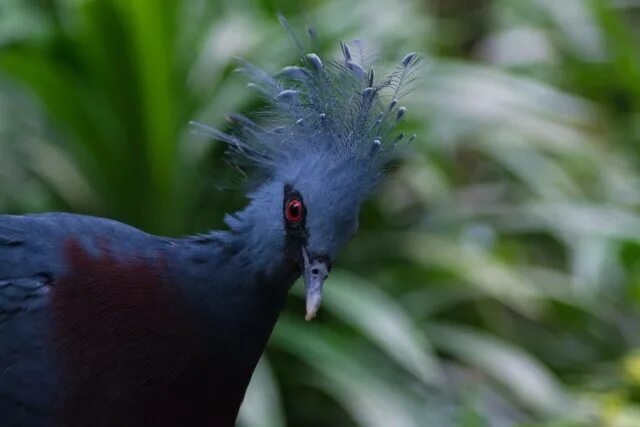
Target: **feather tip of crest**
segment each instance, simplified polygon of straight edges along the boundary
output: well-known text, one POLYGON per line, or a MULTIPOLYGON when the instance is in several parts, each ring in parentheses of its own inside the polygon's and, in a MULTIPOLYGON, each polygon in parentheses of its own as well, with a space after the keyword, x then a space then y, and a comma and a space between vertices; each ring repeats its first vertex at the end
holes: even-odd
MULTIPOLYGON (((282 68, 277 74, 271 75, 241 60, 242 69, 254 81, 247 86, 259 90, 270 107, 259 114, 269 125, 262 128, 251 120, 230 117, 242 133, 242 139, 218 131, 212 132, 208 129, 198 129, 228 143, 239 162, 262 169, 269 174, 275 174, 278 168, 286 167, 286 160, 291 158, 289 150, 293 150, 303 158, 305 153, 320 150, 329 150, 343 156, 359 156, 358 164, 371 169, 371 175, 386 162, 397 143, 404 139, 404 133, 393 136, 396 127, 406 114, 406 107, 397 107, 398 101, 407 91, 405 84, 409 81, 419 59, 413 51, 402 58, 401 63, 392 74, 375 82, 375 73, 360 42, 351 41, 351 49, 347 43, 340 43, 343 61, 324 61, 317 53, 302 51, 300 65, 293 65, 282 68), (385 107, 381 99, 383 93, 391 94, 391 100, 385 107), (367 152, 375 155, 367 157, 367 152)), ((291 29, 284 16, 278 15, 281 22, 291 35, 291 29)), ((308 28, 309 37, 313 42, 316 36, 314 28, 308 28)), ((293 35, 297 45, 299 40, 293 35)))

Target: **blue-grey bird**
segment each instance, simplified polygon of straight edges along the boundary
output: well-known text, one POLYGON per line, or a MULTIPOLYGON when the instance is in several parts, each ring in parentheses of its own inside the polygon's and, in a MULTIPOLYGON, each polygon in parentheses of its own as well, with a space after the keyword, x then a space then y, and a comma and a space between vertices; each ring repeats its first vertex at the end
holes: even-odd
POLYGON ((341 45, 343 56, 338 62, 328 62, 315 53, 302 54, 301 63, 271 75, 248 64, 241 65, 269 106, 257 122, 243 116, 232 115, 235 131, 226 133, 195 123, 198 130, 227 144, 232 161, 253 171, 259 184, 248 195, 249 203, 243 210, 226 216, 228 229, 180 239, 155 236, 113 220, 63 213, 0 216, 0 425, 4 427, 173 426, 232 426, 251 376, 294 281, 302 275, 306 292, 306 319, 312 319, 319 309, 323 284, 342 247, 357 233, 359 207, 381 178, 402 136, 394 133, 406 110, 397 103, 420 59, 414 54, 405 55, 392 75, 377 80, 358 43, 341 45))

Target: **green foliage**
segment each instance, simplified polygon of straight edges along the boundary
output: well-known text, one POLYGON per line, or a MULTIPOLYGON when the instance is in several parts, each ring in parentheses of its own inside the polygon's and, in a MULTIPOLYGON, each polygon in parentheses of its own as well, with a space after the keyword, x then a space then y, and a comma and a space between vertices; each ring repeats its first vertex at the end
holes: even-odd
POLYGON ((0 5, 0 210, 17 212, 61 209, 115 217, 153 232, 173 234, 200 231, 220 224, 221 215, 242 205, 240 192, 215 190, 232 176, 221 160, 222 147, 189 134, 186 124, 191 118, 222 127, 225 113, 260 107, 233 70, 232 56, 241 56, 273 71, 295 60, 295 52, 274 16, 281 9, 295 25, 312 21, 322 36, 323 46, 337 53, 337 41, 362 37, 378 48, 381 62, 396 62, 403 51, 422 50, 428 62, 408 102, 409 130, 419 135, 410 152, 363 211, 359 235, 345 252, 327 283, 325 303, 318 321, 304 323, 300 289, 295 290, 251 385, 239 423, 244 426, 422 426, 619 427, 640 425, 640 362, 637 333, 640 326, 640 68, 640 3, 632 1, 583 0, 466 0, 421 3, 405 0, 394 5, 378 0, 349 3, 327 0, 298 3, 188 0, 84 0, 32 3, 8 0, 0 5))

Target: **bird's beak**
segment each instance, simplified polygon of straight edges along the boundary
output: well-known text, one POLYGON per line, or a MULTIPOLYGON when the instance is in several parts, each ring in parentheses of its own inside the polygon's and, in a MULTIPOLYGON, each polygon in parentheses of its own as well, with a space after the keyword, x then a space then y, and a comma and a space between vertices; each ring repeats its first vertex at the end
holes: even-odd
POLYGON ((328 275, 329 269, 328 261, 324 260, 323 257, 310 257, 306 250, 303 246, 302 251, 304 262, 304 277, 306 296, 306 312, 305 319, 308 321, 315 317, 320 307, 322 295, 323 284, 328 275))

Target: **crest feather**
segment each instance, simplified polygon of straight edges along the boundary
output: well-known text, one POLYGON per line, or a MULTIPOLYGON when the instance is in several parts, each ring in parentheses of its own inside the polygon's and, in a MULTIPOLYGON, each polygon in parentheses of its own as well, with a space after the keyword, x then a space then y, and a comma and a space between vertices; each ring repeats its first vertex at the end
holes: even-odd
MULTIPOLYGON (((291 34, 301 54, 300 64, 286 67, 274 76, 244 61, 240 61, 240 69, 252 80, 251 87, 256 88, 267 102, 269 108, 261 114, 261 126, 245 116, 233 115, 229 118, 236 127, 231 135, 198 123, 191 123, 198 132, 227 143, 232 161, 238 165, 256 168, 267 176, 274 176, 294 159, 313 153, 331 153, 341 160, 355 161, 353 166, 362 168, 359 174, 378 177, 383 167, 393 156, 396 147, 405 134, 394 135, 397 126, 406 116, 406 108, 398 105, 398 100, 409 91, 409 85, 415 80, 414 73, 422 64, 422 59, 413 52, 404 56, 394 71, 385 78, 377 79, 361 42, 341 43, 342 61, 327 61, 317 52, 305 52, 302 42, 295 36, 284 18, 279 18, 291 34), (382 99, 388 96, 391 101, 383 104, 382 99)), ((309 33, 313 45, 317 46, 315 31, 310 28, 309 33)))

